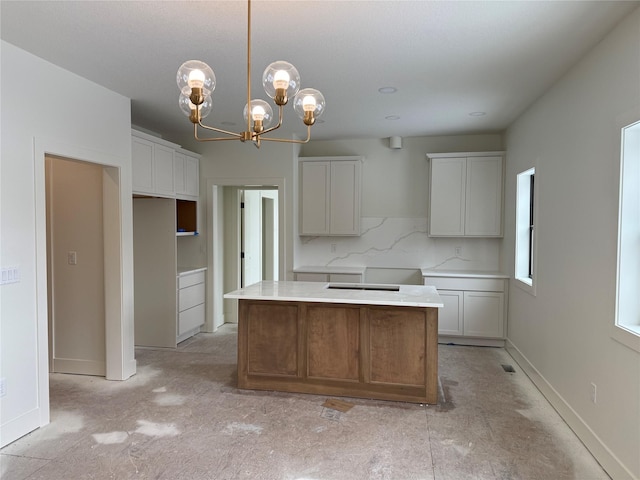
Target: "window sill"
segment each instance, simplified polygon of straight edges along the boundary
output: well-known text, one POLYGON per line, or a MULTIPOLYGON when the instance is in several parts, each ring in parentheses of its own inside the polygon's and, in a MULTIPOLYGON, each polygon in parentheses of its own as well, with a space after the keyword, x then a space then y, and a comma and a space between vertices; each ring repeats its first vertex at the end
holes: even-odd
POLYGON ((611 337, 615 340, 640 354, 640 325, 630 325, 626 326, 618 325, 614 325, 612 328, 611 337))
POLYGON ((527 277, 523 278, 515 277, 513 282, 517 287, 533 296, 536 296, 536 285, 532 279, 527 277))

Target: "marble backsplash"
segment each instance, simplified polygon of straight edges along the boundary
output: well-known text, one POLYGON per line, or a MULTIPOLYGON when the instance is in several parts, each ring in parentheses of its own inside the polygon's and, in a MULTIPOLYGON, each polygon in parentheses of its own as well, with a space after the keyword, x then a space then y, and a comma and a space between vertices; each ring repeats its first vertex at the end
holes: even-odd
POLYGON ((500 255, 502 238, 430 238, 427 234, 427 218, 363 217, 361 237, 340 237, 308 236, 300 237, 301 244, 296 256, 296 267, 309 266, 351 266, 405 268, 422 268, 454 270, 484 270, 493 271, 500 270, 500 255))

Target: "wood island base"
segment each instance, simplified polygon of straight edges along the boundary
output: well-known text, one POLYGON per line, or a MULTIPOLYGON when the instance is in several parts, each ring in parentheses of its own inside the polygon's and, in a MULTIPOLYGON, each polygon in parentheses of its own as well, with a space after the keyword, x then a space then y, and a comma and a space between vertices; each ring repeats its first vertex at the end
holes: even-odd
POLYGON ((437 404, 438 396, 437 365, 438 309, 433 307, 393 306, 380 305, 240 299, 238 318, 238 387, 242 389, 268 390, 433 404, 437 404))

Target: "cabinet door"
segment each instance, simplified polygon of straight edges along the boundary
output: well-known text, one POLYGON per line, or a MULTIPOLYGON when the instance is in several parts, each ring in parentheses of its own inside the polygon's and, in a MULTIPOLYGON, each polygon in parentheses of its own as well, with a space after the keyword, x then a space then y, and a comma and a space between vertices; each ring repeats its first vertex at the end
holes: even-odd
POLYGON ((199 159, 190 157, 191 156, 185 156, 184 171, 184 180, 185 194, 192 196, 199 196, 199 159))
POLYGON ((336 161, 331 163, 330 206, 330 233, 336 235, 359 235, 360 231, 360 162, 356 161, 336 161))
POLYGON ((134 193, 153 193, 154 189, 153 168, 153 144, 147 141, 133 137, 132 140, 132 189, 134 193))
POLYGON ((458 158, 431 158, 430 173, 430 181, 429 232, 430 236, 463 236, 465 232, 464 224, 465 220, 466 176, 466 157, 458 158))
POLYGON ((504 293, 492 292, 472 292, 464 292, 464 322, 463 331, 465 336, 485 337, 500 338, 504 337, 503 317, 504 313, 504 293))
POLYGON ((330 162, 300 162, 300 195, 299 230, 301 235, 329 235, 330 186, 330 162))
POLYGON ((163 195, 167 195, 171 196, 175 195, 174 178, 174 150, 164 146, 155 144, 154 147, 154 171, 155 193, 163 195))
POLYGON ((174 185, 176 194, 186 194, 185 179, 185 155, 180 153, 176 152, 174 156, 174 185))
POLYGON ((502 236, 502 157, 495 156, 493 157, 468 157, 467 162, 466 189, 465 236, 502 236))
POLYGON ((438 333, 445 335, 463 335, 464 303, 464 292, 460 291, 453 291, 439 290, 438 292, 445 307, 439 309, 438 314, 438 333))

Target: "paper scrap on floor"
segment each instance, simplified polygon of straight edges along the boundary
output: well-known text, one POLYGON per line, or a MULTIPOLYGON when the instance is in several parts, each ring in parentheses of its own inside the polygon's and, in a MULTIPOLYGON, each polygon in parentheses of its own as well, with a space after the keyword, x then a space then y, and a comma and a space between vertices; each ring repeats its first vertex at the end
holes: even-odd
POLYGON ((323 407, 339 411, 345 413, 349 411, 355 404, 346 401, 335 399, 327 399, 322 405, 323 407))

